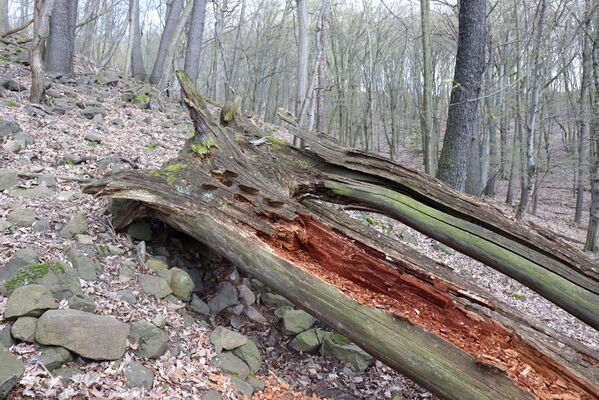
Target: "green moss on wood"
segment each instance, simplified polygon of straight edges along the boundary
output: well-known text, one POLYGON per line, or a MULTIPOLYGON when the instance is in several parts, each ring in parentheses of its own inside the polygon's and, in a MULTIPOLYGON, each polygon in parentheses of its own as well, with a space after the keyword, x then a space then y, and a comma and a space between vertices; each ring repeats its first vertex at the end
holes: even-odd
POLYGON ((191 150, 200 155, 205 155, 209 153, 210 149, 213 145, 212 139, 208 138, 203 145, 195 143, 191 143, 191 150))

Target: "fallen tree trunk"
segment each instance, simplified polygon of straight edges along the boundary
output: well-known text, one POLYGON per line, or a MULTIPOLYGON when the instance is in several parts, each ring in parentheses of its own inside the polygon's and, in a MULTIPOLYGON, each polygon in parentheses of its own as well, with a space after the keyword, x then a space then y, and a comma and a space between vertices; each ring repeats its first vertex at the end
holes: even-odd
POLYGON ((317 198, 383 213, 408 224, 452 246, 512 273, 561 305, 584 310, 578 314, 596 323, 597 275, 587 260, 543 231, 528 232, 526 227, 509 221, 487 205, 447 189, 443 184, 379 157, 342 148, 328 138, 296 129, 291 132, 303 138, 310 148, 303 151, 271 137, 265 137, 257 122, 245 116, 222 115, 223 126, 211 117, 189 81, 179 74, 196 132, 177 158, 158 170, 120 172, 87 187, 86 192, 129 200, 115 216, 115 227, 120 228, 139 218, 158 218, 211 247, 330 326, 343 333, 374 356, 418 382, 436 394, 449 399, 593 399, 599 397, 599 354, 543 327, 496 301, 479 289, 387 236, 378 234, 313 199, 317 198), (562 290, 575 290, 576 296, 541 289, 560 281, 562 290), (553 273, 549 282, 539 271, 553 273))

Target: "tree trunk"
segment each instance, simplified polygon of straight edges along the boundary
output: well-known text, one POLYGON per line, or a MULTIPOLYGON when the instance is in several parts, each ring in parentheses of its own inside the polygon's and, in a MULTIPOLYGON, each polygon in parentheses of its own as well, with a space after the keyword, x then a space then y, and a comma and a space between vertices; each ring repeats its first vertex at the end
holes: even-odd
POLYGON ((32 81, 29 99, 32 103, 41 103, 44 98, 45 86, 45 72, 42 57, 43 50, 49 29, 49 21, 54 5, 54 0, 36 0, 34 7, 34 18, 33 39, 30 45, 29 52, 30 67, 32 74, 32 81))
MULTIPOLYGON (((308 37, 309 21, 307 0, 297 0, 298 24, 298 56, 297 79, 296 95, 295 114, 298 119, 301 117, 306 99, 308 79, 308 58, 309 54, 308 41, 308 37)), ((302 142, 298 138, 294 138, 294 144, 298 144, 302 142)))
MULTIPOLYGON (((584 250, 599 253, 599 96, 595 95, 593 106, 593 120, 592 133, 590 136, 591 158, 592 160, 590 169, 591 191, 591 201, 589 222, 584 250)), ((599 91, 599 28, 596 28, 596 33, 594 38, 592 50, 593 76, 594 84, 596 92, 599 91)), ((599 9, 597 12, 597 20, 599 23, 599 9)))
POLYGON ((325 105, 325 97, 327 81, 326 80, 327 39, 328 21, 328 10, 329 6, 327 0, 322 0, 321 8, 317 25, 317 52, 318 56, 316 94, 316 130, 320 132, 326 132, 326 117, 327 113, 325 105))
POLYGON ((130 55, 131 75, 136 79, 144 82, 147 78, 142 56, 141 39, 141 31, 139 21, 139 0, 129 0, 129 18, 130 40, 130 55))
POLYGON ((109 49, 103 57, 99 63, 102 68, 105 68, 109 63, 117 49, 122 39, 125 35, 129 24, 129 20, 127 17, 123 23, 122 22, 121 28, 116 37, 113 41, 109 49))
POLYGON ((423 142, 424 162, 425 172, 433 177, 436 173, 437 161, 436 143, 437 139, 434 134, 433 126, 432 103, 432 59, 430 39, 431 34, 430 17, 430 0, 420 0, 421 14, 421 32, 423 55, 423 78, 421 119, 420 119, 423 142))
POLYGON ((9 20, 8 5, 8 0, 0 0, 0 33, 2 33, 7 32, 10 28, 9 20))
POLYGON ((478 134, 478 100, 485 61, 484 61, 486 28, 486 0, 460 0, 459 25, 459 35, 454 78, 449 108, 447 126, 442 150, 438 165, 437 178, 459 191, 465 190, 468 167, 468 161, 471 155, 472 145, 478 134))
POLYGON ((47 73, 69 75, 73 74, 73 61, 75 41, 75 30, 77 19, 77 0, 55 0, 53 9, 49 24, 49 34, 44 54, 47 73))
POLYGON ((183 0, 171 0, 168 5, 167 15, 164 29, 161 38, 159 47, 153 69, 150 75, 149 82, 156 85, 161 79, 161 75, 163 72, 163 68, 167 54, 167 49, 171 46, 176 46, 176 42, 172 41, 177 23, 180 19, 183 8, 183 0))
POLYGON ((194 84, 197 84, 198 77, 203 34, 205 17, 206 0, 194 0, 192 14, 189 28, 184 67, 185 72, 188 74, 194 84))
POLYGON ((234 47, 233 61, 227 87, 225 91, 226 97, 227 100, 233 97, 236 86, 238 66, 239 60, 239 53, 241 45, 241 38, 244 19, 245 18, 246 0, 242 0, 239 20, 234 47))
POLYGON ((315 199, 347 204, 351 208, 375 211, 391 216, 428 233, 434 225, 435 237, 460 249, 472 248, 471 254, 493 253, 498 259, 509 254, 513 274, 531 283, 541 272, 547 288, 574 302, 585 298, 597 307, 598 275, 591 270, 592 263, 546 231, 530 228, 500 215, 492 206, 447 188, 440 182, 381 157, 344 148, 325 135, 310 133, 298 127, 290 113, 279 116, 292 125, 291 131, 310 147, 304 150, 268 137, 257 142, 263 133, 247 116, 240 115, 224 129, 208 112, 188 77, 178 74, 196 131, 176 160, 167 163, 161 170, 119 172, 85 188, 85 192, 130 200, 113 211, 117 230, 140 218, 157 218, 201 241, 353 341, 374 356, 425 386, 432 392, 446 399, 494 399, 568 398, 593 399, 599 396, 598 376, 599 355, 512 310, 473 285, 388 236, 380 235, 315 199), (564 348, 580 354, 573 358, 564 348))
POLYGON ((177 45, 191 14, 192 8, 192 3, 188 2, 179 18, 173 31, 170 45, 166 49, 162 63, 162 70, 159 75, 158 87, 163 91, 167 86, 172 75, 173 69, 173 62, 175 57, 175 53, 177 49, 177 45))

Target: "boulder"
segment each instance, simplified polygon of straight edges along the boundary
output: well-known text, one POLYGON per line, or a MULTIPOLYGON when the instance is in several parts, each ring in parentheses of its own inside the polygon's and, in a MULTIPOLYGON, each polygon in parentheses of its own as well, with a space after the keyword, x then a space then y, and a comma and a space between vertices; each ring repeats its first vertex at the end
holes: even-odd
POLYGON ((10 332, 11 327, 12 326, 8 325, 1 330, 0 331, 0 347, 2 347, 8 349, 13 345, 15 344, 15 342, 10 332))
POLYGON ((233 354, 229 352, 225 352, 216 356, 212 358, 212 363, 217 366, 221 368, 226 373, 234 374, 241 379, 246 379, 250 372, 248 365, 242 360, 233 354))
POLYGON ((3 149, 8 152, 17 154, 21 151, 22 147, 22 146, 17 140, 9 139, 2 147, 3 149))
POLYGON ((13 338, 29 343, 33 343, 35 339, 37 323, 37 318, 31 317, 19 317, 13 324, 11 328, 11 334, 13 338))
POLYGON ((95 115, 100 114, 104 117, 106 116, 106 110, 103 106, 99 105, 94 105, 96 106, 88 106, 84 108, 81 112, 84 117, 90 120, 92 120, 93 119, 95 115))
POLYGON ((237 289, 232 284, 228 282, 223 282, 220 286, 215 297, 208 302, 208 305, 212 313, 217 314, 226 308, 238 303, 237 289))
POLYGON ((124 283, 128 281, 132 278, 135 273, 136 269, 136 265, 134 262, 130 261, 124 261, 122 266, 119 269, 118 276, 119 274, 119 281, 124 283))
POLYGON ((254 373, 260 369, 262 361, 261 358, 260 353, 256 345, 253 341, 249 340, 248 339, 247 343, 234 349, 233 354, 243 360, 249 367, 251 373, 254 373))
POLYGON ((193 311, 201 315, 208 315, 210 311, 209 306, 197 296, 196 295, 192 295, 191 306, 192 311, 193 311))
POLYGON ((0 399, 4 399, 6 396, 18 382, 24 373, 25 369, 24 363, 15 357, 8 351, 2 347, 0 347, 0 399))
POLYGON ((135 353, 140 357, 156 359, 162 356, 166 350, 168 339, 167 334, 162 330, 144 320, 139 320, 131 327, 131 342, 140 344, 139 345, 135 353))
POLYGON ((245 285, 241 285, 238 289, 238 296, 240 303, 244 305, 246 307, 250 306, 254 304, 256 300, 256 297, 252 290, 247 286, 245 285))
POLYGON ((13 136, 18 133, 22 131, 21 127, 15 122, 11 121, 8 121, 4 120, 6 121, 0 121, 0 137, 4 137, 13 136))
POLYGON ((13 290, 19 287, 35 283, 47 287, 51 292, 53 297, 60 300, 68 298, 76 294, 82 294, 82 290, 80 284, 79 279, 74 269, 67 265, 63 265, 56 261, 52 261, 41 264, 30 265, 19 269, 0 287, 0 293, 6 296, 14 291, 13 290))
POLYGON ((69 309, 78 310, 86 312, 90 312, 93 313, 97 307, 93 299, 84 295, 80 295, 76 294, 68 299, 69 309))
POLYGON ((223 350, 232 350, 248 343, 248 338, 243 335, 220 326, 214 330, 210 336, 210 341, 215 347, 218 354, 223 350))
POLYGON ((35 210, 28 208, 16 207, 8 214, 7 219, 10 223, 23 227, 31 227, 35 221, 35 210))
POLYGON ((168 269, 168 264, 165 262, 159 259, 155 258, 150 258, 146 260, 146 267, 152 270, 157 271, 164 270, 168 269))
POLYGON ((137 298, 135 294, 129 290, 124 289, 116 292, 124 301, 131 305, 135 305, 137 302, 137 298))
POLYGON ((102 268, 99 261, 86 255, 80 250, 74 247, 69 247, 66 252, 66 256, 71 263, 76 271, 78 275, 81 279, 86 280, 95 281, 97 278, 97 273, 101 272, 102 268))
POLYGON ((279 308, 283 306, 287 306, 293 308, 294 308, 294 304, 282 296, 277 294, 271 293, 265 293, 261 295, 262 302, 263 302, 273 308, 279 308))
POLYGON ((64 238, 71 238, 78 234, 87 232, 88 228, 88 225, 85 213, 83 212, 77 212, 71 219, 64 227, 60 232, 60 236, 64 238))
POLYGON ((0 282, 9 280, 20 268, 31 265, 39 263, 39 258, 37 254, 34 249, 28 248, 24 248, 16 251, 15 255, 11 259, 10 261, 3 266, 0 270, 0 282))
POLYGON ((191 295, 195 288, 195 286, 192 279, 188 273, 178 268, 172 268, 171 270, 172 274, 171 275, 169 284, 174 295, 178 298, 183 301, 188 301, 191 295))
POLYGON ((297 335, 290 343, 291 348, 297 351, 306 352, 310 352, 318 349, 324 340, 327 335, 330 335, 330 333, 323 331, 319 329, 309 329, 297 335))
POLYGON ((254 387, 250 384, 244 380, 241 379, 234 376, 231 378, 231 382, 235 385, 236 389, 240 391, 243 395, 250 399, 251 399, 254 391, 254 387))
POLYGON ((343 335, 339 334, 326 335, 322 343, 321 351, 322 355, 327 355, 332 356, 339 360, 344 360, 350 362, 358 371, 363 372, 366 368, 374 363, 375 359, 343 335))
POLYGON ((52 295, 48 288, 42 285, 33 284, 16 288, 8 299, 4 313, 4 318, 8 320, 15 319, 22 316, 40 317, 47 309, 58 309, 58 305, 52 295))
POLYGON ((210 390, 204 394, 202 398, 202 400, 222 400, 222 398, 220 394, 216 391, 214 390, 210 390))
MULTIPOLYGON (((2 191, 17 185, 18 183, 18 174, 13 172, 7 171, 0 171, 0 191, 2 191)), ((1 125, 2 121, 0 121, 1 125)), ((2 136, 1 133, 0 136, 2 136)))
POLYGON ((63 347, 57 346, 43 346, 42 351, 39 357, 39 361, 50 371, 52 371, 73 360, 72 354, 68 350, 63 347))
POLYGON ((155 375, 152 371, 144 366, 140 363, 136 361, 130 361, 125 370, 124 375, 127 381, 129 387, 142 387, 149 391, 152 389, 155 375))
POLYGON ((45 186, 35 186, 29 188, 13 187, 9 189, 9 196, 14 198, 19 197, 31 199, 38 199, 42 198, 47 197, 52 194, 52 190, 45 186))
POLYGON ((302 310, 288 310, 282 314, 283 323, 282 328, 283 333, 287 335, 296 335, 309 329, 310 329, 315 319, 309 314, 302 310))
POLYGON ((50 310, 43 314, 38 321, 36 335, 36 339, 40 344, 62 346, 83 357, 95 360, 116 360, 122 357, 126 349, 129 326, 110 316, 103 316, 75 310, 66 310, 50 310))
POLYGON ((172 291, 166 279, 161 277, 151 275, 143 274, 139 274, 139 280, 140 284, 144 293, 150 297, 161 299, 167 296, 172 293, 172 291))
POLYGON ((255 308, 253 306, 249 306, 244 309, 244 315, 250 320, 258 323, 265 324, 267 321, 265 317, 255 308))

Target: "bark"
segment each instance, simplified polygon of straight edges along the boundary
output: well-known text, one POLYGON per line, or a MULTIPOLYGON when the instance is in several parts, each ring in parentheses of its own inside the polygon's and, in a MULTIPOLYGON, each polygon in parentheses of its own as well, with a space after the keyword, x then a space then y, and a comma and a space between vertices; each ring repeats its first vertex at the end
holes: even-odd
POLYGON ((125 199, 113 213, 117 230, 141 218, 158 218, 213 248, 239 266, 350 339, 378 358, 445 399, 495 399, 566 398, 592 399, 598 397, 599 354, 530 320, 484 292, 389 236, 381 235, 324 204, 321 200, 346 204, 351 208, 372 210, 392 216, 429 234, 433 225, 436 233, 431 236, 462 249, 479 247, 470 254, 509 254, 515 275, 543 276, 551 288, 558 281, 561 296, 572 290, 581 299, 587 283, 597 306, 598 277, 588 260, 547 232, 511 221, 487 204, 448 188, 440 182, 381 157, 344 148, 325 134, 313 134, 298 127, 290 113, 280 113, 280 117, 292 125, 291 132, 304 140, 309 147, 303 150, 270 137, 259 140, 263 133, 249 117, 239 114, 225 129, 212 117, 184 74, 179 75, 196 133, 187 143, 178 157, 156 170, 119 172, 85 188, 85 192, 125 199))
POLYGON ((188 37, 185 57, 184 68, 185 71, 189 76, 194 84, 197 84, 197 78, 198 80, 200 59, 205 18, 206 0, 193 0, 193 6, 191 19, 188 33, 188 37))
POLYGON ((430 18, 430 0, 420 0, 421 14, 421 32, 423 55, 423 78, 421 118, 420 118, 423 141, 424 162, 425 172, 430 175, 434 176, 436 172, 437 162, 437 140, 434 134, 433 126, 432 105, 432 58, 430 38, 431 33, 430 18))
MULTIPOLYGON (((593 123, 590 143, 592 160, 590 168, 591 190, 591 201, 589 222, 584 250, 599 253, 599 96, 595 95, 593 105, 593 123)), ((596 35, 594 38, 592 50, 593 78, 595 90, 599 91, 599 29, 596 29, 596 35)), ((599 11, 597 11, 597 19, 599 22, 599 11)))
POLYGON ((109 49, 106 53, 102 58, 99 64, 102 68, 106 67, 114 55, 122 39, 125 35, 129 24, 129 19, 126 17, 121 26, 121 28, 116 37, 113 41, 109 49))
POLYGON ((0 33, 3 33, 9 30, 10 30, 9 20, 8 7, 8 0, 0 0, 0 33))
POLYGON ((180 18, 183 7, 183 0, 171 0, 168 6, 167 16, 159 47, 153 69, 150 75, 149 82, 155 84, 160 81, 163 72, 163 68, 167 54, 167 49, 171 46, 176 46, 176 42, 173 42, 173 38, 175 33, 175 29, 180 18))
POLYGON ((447 125, 443 146, 438 165, 437 178, 459 191, 465 191, 468 166, 473 142, 476 141, 478 125, 478 98, 480 91, 484 62, 486 26, 486 1, 482 0, 460 0, 458 47, 454 79, 450 102, 447 125))
MULTIPOLYGON (((295 111, 295 115, 299 119, 302 115, 305 108, 308 80, 308 58, 309 54, 308 41, 308 36, 309 20, 307 0, 297 0, 298 24, 298 55, 297 78, 295 111)), ((297 145, 302 142, 298 138, 293 138, 297 145)))
POLYGON ((49 31, 49 21, 54 5, 54 0, 36 0, 34 7, 34 26, 33 30, 34 34, 33 39, 30 45, 29 52, 30 66, 32 74, 32 82, 29 99, 33 103, 41 103, 44 98, 45 86, 45 72, 42 57, 43 48, 49 31))
POLYGON ((228 79, 228 84, 225 92, 227 100, 231 99, 235 93, 234 91, 236 87, 238 66, 239 60, 239 53, 241 45, 241 37, 243 25, 245 14, 246 4, 246 0, 241 0, 241 7, 234 48, 233 60, 231 68, 230 76, 228 79))
POLYGON ((131 70, 131 74, 136 80, 145 81, 147 77, 142 56, 141 39, 141 31, 139 21, 139 0, 129 0, 129 19, 130 39, 129 50, 131 70))
POLYGON ((53 9, 49 24, 49 33, 44 54, 47 73, 57 74, 70 75, 73 73, 73 63, 75 40, 75 30, 77 18, 77 0, 55 0, 53 9))
POLYGON ((177 45, 191 14, 192 8, 192 3, 188 1, 174 29, 170 44, 165 52, 162 69, 158 83, 159 88, 163 90, 167 87, 173 70, 173 63, 175 56, 175 52, 177 48, 177 45))
POLYGON ((326 132, 326 117, 327 112, 325 107, 326 81, 327 38, 328 22, 328 10, 329 6, 327 0, 323 0, 322 3, 317 25, 317 51, 318 55, 317 76, 316 101, 316 130, 320 132, 326 132))

